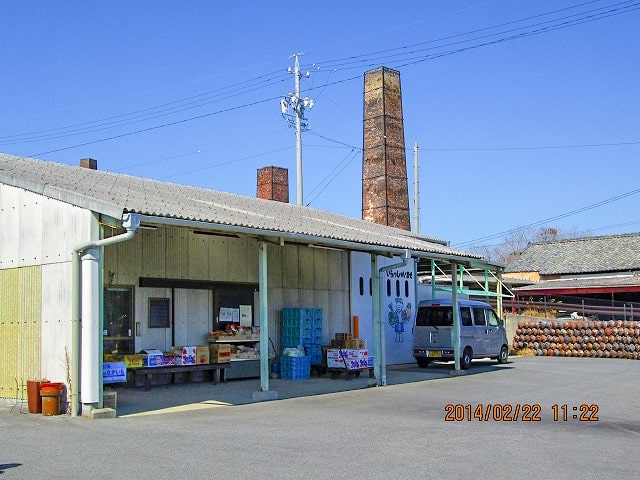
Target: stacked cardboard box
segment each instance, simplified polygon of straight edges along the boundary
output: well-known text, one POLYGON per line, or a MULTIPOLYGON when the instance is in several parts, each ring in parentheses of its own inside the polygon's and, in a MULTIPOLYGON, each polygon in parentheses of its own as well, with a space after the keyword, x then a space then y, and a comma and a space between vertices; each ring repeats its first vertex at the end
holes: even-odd
POLYGON ((364 349, 330 348, 327 351, 327 364, 328 368, 345 368, 348 370, 356 370, 370 367, 369 360, 368 350, 364 349))
POLYGON ((175 365, 191 365, 196 364, 196 346, 185 346, 181 347, 173 347, 173 351, 175 360, 175 365))
POLYGON ((351 333, 336 333, 335 338, 331 340, 331 346, 334 347, 354 349, 366 349, 366 339, 354 338, 351 333))
POLYGON ((210 356, 209 359, 210 363, 226 363, 230 361, 231 351, 231 344, 209 344, 209 352, 210 356))

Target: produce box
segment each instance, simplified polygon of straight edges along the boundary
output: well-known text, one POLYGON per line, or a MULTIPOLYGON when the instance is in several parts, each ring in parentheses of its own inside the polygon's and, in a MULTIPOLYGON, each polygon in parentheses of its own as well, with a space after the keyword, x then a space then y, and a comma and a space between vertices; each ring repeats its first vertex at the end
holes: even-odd
POLYGON ((143 365, 146 367, 159 367, 163 365, 163 354, 160 350, 152 349, 145 349, 141 352, 143 356, 143 365))
POLYGON ((365 368, 369 368, 368 351, 365 349, 331 349, 327 349, 327 364, 328 368, 345 368, 349 370, 355 370, 365 368))
POLYGON ((143 367, 144 365, 144 355, 125 355, 124 358, 125 366, 128 368, 136 368, 143 367))
POLYGON ((209 348, 205 346, 199 346, 197 347, 196 348, 196 363, 199 364, 209 364, 210 362, 210 357, 209 348))
POLYGON ((173 351, 175 359, 175 365, 192 365, 196 364, 196 346, 185 346, 181 347, 174 347, 173 351))
POLYGON ((170 366, 175 365, 175 358, 174 353, 170 352, 167 352, 163 353, 163 366, 170 366))
POLYGON ((353 338, 353 335, 350 333, 335 333, 335 337, 333 337, 337 340, 349 340, 353 338))
POLYGON ((124 355, 114 354, 104 354, 103 357, 103 361, 106 362, 120 362, 124 361, 124 355))
POLYGON ((210 356, 209 359, 210 363, 225 363, 229 362, 231 355, 231 345, 227 344, 209 344, 209 352, 210 356))
POLYGON ((366 349, 366 340, 364 339, 347 339, 349 340, 345 340, 345 347, 351 349, 366 349))

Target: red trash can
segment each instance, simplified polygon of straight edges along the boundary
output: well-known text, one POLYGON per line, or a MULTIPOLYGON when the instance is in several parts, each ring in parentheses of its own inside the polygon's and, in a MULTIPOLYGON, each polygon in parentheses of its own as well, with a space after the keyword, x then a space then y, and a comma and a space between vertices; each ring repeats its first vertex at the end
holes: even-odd
POLYGON ((40 393, 42 400, 42 415, 47 416, 58 415, 60 412, 60 401, 64 384, 62 383, 47 382, 41 384, 40 393))
POLYGON ((28 409, 29 413, 41 413, 42 409, 42 399, 40 393, 41 384, 44 382, 48 382, 48 380, 27 380, 27 391, 28 409))

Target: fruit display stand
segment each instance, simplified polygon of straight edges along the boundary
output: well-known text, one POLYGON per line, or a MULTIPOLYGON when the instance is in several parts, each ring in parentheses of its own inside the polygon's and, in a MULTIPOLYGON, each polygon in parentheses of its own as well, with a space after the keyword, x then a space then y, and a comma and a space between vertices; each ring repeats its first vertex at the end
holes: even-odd
POLYGON ((256 326, 251 329, 236 331, 222 331, 210 332, 207 338, 209 345, 229 345, 229 351, 228 361, 230 365, 223 371, 223 380, 237 379, 242 378, 255 378, 260 376, 260 356, 259 349, 260 335, 256 326))

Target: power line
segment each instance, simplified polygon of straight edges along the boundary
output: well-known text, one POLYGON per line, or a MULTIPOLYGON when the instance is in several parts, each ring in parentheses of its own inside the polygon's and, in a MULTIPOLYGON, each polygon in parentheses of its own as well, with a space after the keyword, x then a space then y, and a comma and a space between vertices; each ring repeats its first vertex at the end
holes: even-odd
POLYGON ((566 218, 601 206, 606 205, 631 196, 640 193, 640 188, 592 204, 565 213, 516 228, 464 242, 454 245, 458 248, 467 248, 485 241, 490 240, 532 228, 544 225, 554 221, 566 218))
POLYGON ((309 192, 310 194, 312 193, 322 186, 322 187, 314 197, 306 203, 306 206, 310 206, 313 201, 318 198, 318 197, 333 181, 356 157, 358 152, 356 149, 352 149, 329 173, 326 177, 322 179, 314 189, 309 192), (323 183, 325 183, 323 187, 323 183))
MULTIPOLYGON (((560 20, 581 15, 582 17, 570 21, 536 30, 498 39, 491 41, 465 47, 436 54, 410 58, 404 58, 396 60, 396 62, 408 62, 399 66, 407 66, 442 57, 446 55, 451 55, 472 49, 512 40, 526 36, 544 33, 557 29, 597 20, 614 15, 618 15, 623 13, 627 13, 640 7, 635 8, 640 2, 638 2, 628 5, 631 1, 629 1, 612 4, 602 7, 566 17, 561 18, 560 20), (619 7, 591 15, 585 16, 585 13, 593 12, 616 6, 619 7)), ((190 118, 166 123, 161 125, 138 130, 88 142, 82 143, 67 147, 52 150, 36 154, 41 155, 60 151, 110 140, 116 139, 165 127, 201 118, 234 110, 239 108, 243 108, 250 105, 254 105, 261 102, 252 103, 202 115, 191 117, 190 118)), ((323 89, 329 86, 331 86, 361 78, 361 74, 351 77, 326 83, 321 87, 323 89)), ((594 2, 587 2, 571 7, 558 10, 560 11, 589 4, 594 2)), ((557 11, 554 11, 532 17, 528 17, 528 19, 536 18, 540 16, 548 15, 557 11)), ((168 113, 158 114, 154 117, 171 114, 176 112, 175 110, 168 113)), ((101 130, 109 127, 104 126, 97 129, 101 130)), ((529 28, 533 25, 529 25, 521 28, 529 28)), ((313 89, 321 88, 316 85, 313 89)), ((118 126, 125 126, 121 122, 118 126)), ((129 123, 135 123, 135 121, 129 121, 129 123)), ((148 117, 143 120, 151 119, 148 117)), ((497 28, 495 27, 486 27, 489 28, 497 28)), ((523 18, 521 21, 527 20, 523 18)), ((500 34, 506 33, 502 31, 500 34)), ((398 47, 400 48, 407 48, 406 47, 398 47)), ((29 134, 22 134, 25 136, 29 134)), ((90 133, 85 131, 84 133, 90 133)), ((554 20, 558 21, 559 19, 554 20)))
POLYGON ((440 147, 422 148, 422 150, 437 151, 501 151, 524 150, 564 149, 583 148, 611 147, 612 146, 621 146, 640 145, 640 141, 633 142, 603 143, 586 144, 564 145, 540 146, 535 146, 487 147, 440 147))
POLYGON ((278 152, 290 149, 293 147, 288 146, 253 155, 240 158, 239 159, 222 162, 214 165, 211 165, 188 171, 178 173, 157 178, 159 180, 163 180, 180 176, 199 172, 213 168, 240 162, 246 160, 256 158, 278 152))
MULTIPOLYGON (((11 135, 0 137, 1 144, 15 144, 30 143, 36 141, 56 139, 120 127, 169 115, 204 106, 220 100, 224 100, 261 89, 267 86, 275 85, 274 80, 284 76, 283 74, 255 83, 249 83, 253 80, 261 79, 272 74, 266 74, 247 81, 239 82, 234 85, 225 87, 182 99, 151 107, 100 119, 51 129, 28 133, 11 135), (241 84, 248 84, 247 86, 240 88, 241 84), (259 86, 266 82, 270 82, 265 85, 259 86), (248 89, 246 87, 256 87, 248 89)), ((283 82, 283 77, 278 83, 283 82)))
POLYGON ((425 45, 470 35, 522 22, 564 11, 580 7, 589 4, 596 3, 603 0, 592 0, 590 1, 556 10, 516 20, 457 34, 447 36, 422 42, 415 43, 383 50, 352 56, 335 59, 319 62, 315 62, 312 66, 319 66, 330 63, 333 67, 336 62, 341 62, 352 61, 359 58, 393 52, 423 45, 425 45))
POLYGON ((224 113, 276 100, 281 97, 273 97, 242 105, 216 111, 188 118, 175 121, 138 130, 91 141, 47 151, 28 155, 34 157, 71 149, 79 147, 125 137, 162 128, 175 125, 224 113))
MULTIPOLYGON (((390 63, 412 61, 397 66, 405 66, 480 47, 517 39, 526 36, 535 35, 562 28, 601 19, 635 10, 638 3, 631 3, 635 0, 629 0, 608 5, 579 13, 558 18, 476 37, 426 48, 408 51, 402 51, 407 49, 440 42, 506 26, 526 21, 597 2, 597 0, 592 1, 501 24, 472 31, 394 48, 357 56, 347 57, 336 61, 340 63, 330 65, 331 68, 344 70, 356 68, 363 68, 363 63, 385 61, 390 63), (562 19, 567 21, 535 30, 505 37, 491 41, 430 55, 416 57, 402 58, 410 55, 427 51, 483 39, 561 21, 562 19), (382 55, 399 50, 402 52, 387 55, 382 55), (618 7, 605 11, 600 11, 612 7, 618 7)), ((323 65, 331 62, 317 62, 312 65, 319 68, 323 65)))

